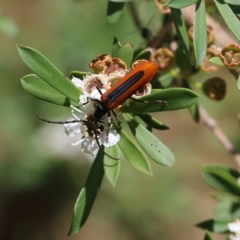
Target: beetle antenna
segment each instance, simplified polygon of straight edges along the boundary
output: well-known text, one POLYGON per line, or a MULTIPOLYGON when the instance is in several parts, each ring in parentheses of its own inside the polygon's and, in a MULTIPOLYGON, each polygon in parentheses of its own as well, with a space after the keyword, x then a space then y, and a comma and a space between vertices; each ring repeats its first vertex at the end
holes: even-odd
MULTIPOLYGON (((37 116, 40 120, 48 123, 59 124, 66 124, 70 123, 83 122, 87 122, 87 120, 78 120, 62 121, 51 121, 43 118, 37 114, 37 116)), ((97 144, 99 148, 103 149, 103 148, 100 144, 97 137, 97 133, 95 129, 94 128, 95 139, 97 144)), ((114 160, 119 160, 119 158, 117 158, 113 157, 107 153, 103 150, 104 154, 105 154, 110 158, 114 160)))
POLYGON ((48 123, 59 124, 66 124, 71 123, 84 122, 88 120, 75 120, 61 121, 51 121, 43 118, 37 114, 37 116, 40 120, 48 123))

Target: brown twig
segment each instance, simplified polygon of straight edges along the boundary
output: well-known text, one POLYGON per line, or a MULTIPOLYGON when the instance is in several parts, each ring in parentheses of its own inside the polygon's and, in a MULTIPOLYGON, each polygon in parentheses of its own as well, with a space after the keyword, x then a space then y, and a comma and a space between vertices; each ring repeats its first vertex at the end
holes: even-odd
POLYGON ((240 154, 235 148, 223 132, 220 128, 217 123, 207 112, 202 106, 199 106, 199 111, 202 122, 210 129, 222 145, 233 157, 240 168, 240 154))
MULTIPOLYGON (((168 38, 169 43, 171 41, 170 39, 172 35, 172 29, 173 25, 170 17, 166 17, 163 26, 161 27, 156 35, 152 37, 152 36, 145 38, 147 41, 147 47, 149 47, 155 49, 161 47, 165 39, 168 38)), ((144 28, 140 20, 139 13, 138 13, 134 4, 134 2, 129 2, 128 5, 130 13, 130 17, 131 16, 136 27, 140 32, 142 32, 144 28)), ((170 15, 165 15, 168 16, 170 15)))
MULTIPOLYGON (((229 140, 227 137, 220 128, 217 123, 207 112, 201 105, 199 109, 201 119, 204 124, 212 131, 215 136, 226 150, 227 151, 232 155, 239 167, 240 169, 240 154, 229 140)), ((212 28, 212 32, 215 37, 215 45, 222 47, 223 47, 230 43, 236 43, 237 45, 237 40, 231 35, 227 32, 225 28, 212 18, 211 16, 207 15, 206 18, 207 25, 211 27, 212 28)), ((184 18, 188 25, 192 25, 193 23, 194 17, 195 7, 196 6, 192 5, 188 7, 183 9, 182 10, 182 11, 184 18)))
MULTIPOLYGON (((240 153, 238 152, 230 141, 220 128, 217 123, 207 112, 201 105, 199 109, 201 121, 212 131, 215 136, 226 150, 227 151, 232 155, 239 167, 240 169, 240 153)), ((208 15, 207 14, 206 19, 207 25, 211 27, 212 28, 212 32, 215 37, 215 45, 218 46, 223 47, 230 43, 235 43, 236 45, 238 41, 233 37, 235 36, 229 35, 231 34, 225 31, 227 30, 210 16, 208 15)), ((188 7, 183 9, 182 10, 183 16, 188 26, 192 26, 193 24, 194 19, 195 5, 192 5, 188 7)), ((139 27, 141 27, 139 17, 133 6, 132 5, 133 9, 131 10, 134 20, 135 18, 135 24, 139 27)), ((165 31, 159 30, 164 34, 168 33, 168 31, 165 31)), ((167 26, 168 27, 163 29, 168 29, 172 29, 167 26)), ((162 34, 161 37, 162 39, 162 34)))

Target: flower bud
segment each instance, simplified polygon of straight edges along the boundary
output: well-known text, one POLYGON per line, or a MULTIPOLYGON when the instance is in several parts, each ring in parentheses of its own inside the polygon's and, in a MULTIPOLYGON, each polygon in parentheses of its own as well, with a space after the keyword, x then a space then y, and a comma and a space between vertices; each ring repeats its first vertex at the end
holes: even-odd
POLYGON ((148 62, 146 59, 140 59, 132 63, 132 69, 136 68, 138 66, 143 63, 148 62))
POLYGON ((226 84, 224 80, 218 77, 214 77, 214 78, 209 79, 204 83, 203 88, 204 93, 210 98, 214 100, 215 100, 219 101, 223 99, 226 93, 226 84))
POLYGON ((127 68, 127 66, 121 59, 117 58, 113 58, 109 55, 108 54, 104 54, 102 55, 97 57, 96 59, 92 60, 89 66, 95 73, 99 73, 101 72, 107 74, 109 74, 118 70, 126 70, 127 68))
POLYGON ((240 46, 239 46, 235 44, 230 44, 223 48, 219 55, 225 66, 232 69, 238 68, 240 65, 240 46))
MULTIPOLYGON (((212 28, 209 26, 207 26, 207 45, 209 45, 213 43, 214 39, 212 31, 212 28)), ((188 30, 188 36, 191 42, 192 40, 193 42, 193 36, 194 38, 193 33, 193 26, 191 26, 188 30)))
POLYGON ((211 45, 208 49, 207 47, 207 52, 205 57, 203 61, 200 65, 200 69, 207 72, 213 72, 218 70, 219 68, 220 67, 216 65, 211 63, 210 61, 209 63, 209 59, 213 57, 218 56, 220 52, 220 49, 215 46, 216 45, 211 45))
POLYGON ((153 55, 153 60, 157 63, 158 67, 158 70, 163 71, 169 70, 171 67, 174 61, 174 53, 170 50, 167 48, 160 48, 156 50, 156 51, 153 55))

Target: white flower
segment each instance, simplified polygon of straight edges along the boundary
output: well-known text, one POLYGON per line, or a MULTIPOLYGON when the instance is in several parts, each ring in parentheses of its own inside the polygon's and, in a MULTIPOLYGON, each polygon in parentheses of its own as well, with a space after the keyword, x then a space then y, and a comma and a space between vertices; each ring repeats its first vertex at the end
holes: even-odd
POLYGON ((228 224, 228 228, 231 233, 232 233, 234 234, 230 234, 228 237, 229 240, 240 240, 240 219, 237 219, 233 222, 228 224))
POLYGON ((96 154, 98 150, 100 145, 104 145, 106 147, 111 147, 115 145, 120 139, 120 135, 115 131, 117 130, 111 129, 112 125, 107 116, 104 116, 101 120, 96 123, 92 118, 94 113, 96 110, 96 106, 101 99, 101 95, 105 93, 109 89, 120 79, 125 76, 127 70, 121 70, 107 74, 103 73, 95 74, 90 74, 83 77, 83 81, 73 76, 72 80, 73 84, 80 89, 83 93, 79 98, 79 108, 72 107, 73 110, 78 113, 78 116, 72 111, 73 118, 70 119, 64 124, 65 132, 69 137, 79 136, 80 140, 72 144, 75 145, 80 145, 82 151, 94 155, 96 154))
POLYGON ((73 76, 71 80, 74 85, 78 88, 83 89, 83 81, 78 78, 77 78, 73 76))
POLYGON ((102 144, 106 147, 111 147, 115 145, 120 139, 119 134, 113 129, 109 125, 107 116, 104 116, 103 119, 96 124, 88 120, 88 116, 92 115, 84 115, 82 111, 74 107, 71 107, 80 114, 80 118, 72 111, 73 118, 68 119, 67 123, 64 124, 65 132, 69 137, 73 137, 77 135, 80 137, 80 140, 71 145, 77 146, 75 145, 80 145, 82 151, 86 153, 90 153, 91 155, 95 155, 98 150, 100 145, 102 144), (70 122, 76 120, 80 122, 70 122))
MULTIPOLYGON (((77 134, 82 133, 83 123, 81 122, 77 122, 73 123, 66 123, 64 124, 65 132, 69 137, 73 137, 77 134)), ((69 119, 67 120, 69 121, 74 120, 71 118, 69 119)))
POLYGON ((115 145, 120 139, 120 135, 115 131, 117 130, 110 129, 107 134, 107 130, 103 131, 101 138, 101 140, 104 146, 107 147, 111 147, 115 145))

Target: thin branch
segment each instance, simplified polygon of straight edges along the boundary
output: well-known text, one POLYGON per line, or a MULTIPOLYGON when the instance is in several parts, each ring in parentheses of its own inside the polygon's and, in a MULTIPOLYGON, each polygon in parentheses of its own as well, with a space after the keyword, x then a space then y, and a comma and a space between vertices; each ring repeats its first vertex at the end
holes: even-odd
POLYGON ((140 20, 139 15, 134 4, 134 2, 130 2, 128 3, 130 14, 130 15, 132 18, 135 25, 139 31, 141 31, 143 27, 140 20))
POLYGON ((199 106, 199 110, 201 119, 204 124, 212 131, 215 136, 226 150, 227 151, 232 155, 239 167, 240 167, 240 154, 235 148, 232 144, 227 137, 219 127, 217 123, 207 112, 202 106, 199 106))

